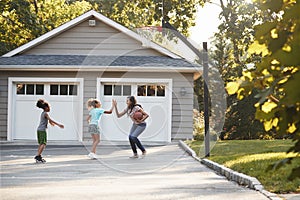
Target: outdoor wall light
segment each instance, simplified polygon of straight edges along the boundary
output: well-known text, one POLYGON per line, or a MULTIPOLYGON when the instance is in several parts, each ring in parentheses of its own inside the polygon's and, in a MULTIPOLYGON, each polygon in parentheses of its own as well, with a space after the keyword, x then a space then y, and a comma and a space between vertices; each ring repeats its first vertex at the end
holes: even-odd
POLYGON ((181 87, 180 91, 180 95, 183 96, 184 96, 188 93, 187 92, 185 87, 181 87))

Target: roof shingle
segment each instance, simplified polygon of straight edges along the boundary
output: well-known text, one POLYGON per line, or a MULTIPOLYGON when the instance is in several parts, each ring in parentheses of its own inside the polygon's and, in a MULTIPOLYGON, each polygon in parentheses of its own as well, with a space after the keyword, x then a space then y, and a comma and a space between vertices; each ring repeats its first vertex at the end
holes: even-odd
POLYGON ((168 57, 156 56, 96 56, 74 55, 17 55, 19 56, 7 57, 0 57, 0 66, 14 65, 61 65, 84 66, 125 66, 123 67, 130 66, 155 66, 159 67, 159 66, 163 67, 167 66, 178 67, 191 67, 193 68, 198 66, 187 61, 183 59, 176 59, 168 57))

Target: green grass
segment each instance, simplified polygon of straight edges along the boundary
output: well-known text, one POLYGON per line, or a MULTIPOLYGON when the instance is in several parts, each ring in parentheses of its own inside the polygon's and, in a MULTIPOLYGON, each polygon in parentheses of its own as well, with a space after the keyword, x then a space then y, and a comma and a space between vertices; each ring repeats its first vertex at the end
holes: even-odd
MULTIPOLYGON (((294 157, 296 154, 288 154, 284 153, 294 144, 291 140, 231 140, 229 141, 218 141, 210 153, 209 159, 241 173, 243 173, 256 178, 262 183, 265 189, 271 192, 278 193, 300 192, 300 179, 298 178, 291 181, 287 179, 292 169, 300 165, 300 155, 293 159, 291 164, 287 164, 278 170, 274 170, 266 171, 269 165, 273 164, 277 161, 290 157, 294 157)), ((203 141, 187 141, 187 144, 197 153, 203 144, 203 141)))

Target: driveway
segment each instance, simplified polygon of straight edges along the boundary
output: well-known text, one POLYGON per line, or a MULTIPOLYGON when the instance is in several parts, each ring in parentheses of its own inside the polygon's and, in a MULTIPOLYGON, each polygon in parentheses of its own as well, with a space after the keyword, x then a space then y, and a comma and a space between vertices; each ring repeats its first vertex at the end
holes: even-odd
POLYGON ((134 159, 127 158, 132 154, 128 145, 100 145, 98 148, 99 159, 95 160, 91 160, 87 157, 89 146, 83 145, 51 145, 50 142, 43 154, 48 163, 42 164, 36 164, 33 159, 36 152, 37 145, 27 145, 1 144, 1 190, 0 188, 1 199, 28 199, 32 200, 37 199, 70 199, 74 200, 79 199, 99 199, 103 200, 110 199, 115 200, 136 199, 151 200, 155 199, 159 200, 170 199, 200 199, 207 200, 218 199, 227 200, 241 199, 245 200, 249 199, 264 200, 268 198, 259 192, 240 186, 220 176, 195 160, 187 154, 175 143, 167 145, 153 146, 147 146, 148 155, 144 158, 134 159))

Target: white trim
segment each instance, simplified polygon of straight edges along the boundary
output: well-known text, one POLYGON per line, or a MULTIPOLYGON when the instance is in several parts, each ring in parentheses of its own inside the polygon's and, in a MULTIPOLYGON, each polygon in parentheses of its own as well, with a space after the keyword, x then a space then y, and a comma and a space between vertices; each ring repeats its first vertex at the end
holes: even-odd
POLYGON ((172 79, 153 79, 137 78, 97 78, 97 82, 109 82, 113 83, 117 82, 132 83, 169 83, 171 81, 172 83, 172 79))
POLYGON ((13 78, 10 78, 9 76, 8 81, 8 106, 7 123, 7 139, 8 141, 12 141, 12 120, 13 122, 12 118, 13 114, 11 113, 15 112, 13 110, 13 104, 12 102, 13 98, 12 94, 13 96, 13 78))
POLYGON ((79 104, 80 108, 79 112, 78 131, 78 141, 81 142, 83 141, 83 100, 84 90, 83 92, 84 86, 84 79, 82 78, 46 78, 26 77, 9 77, 8 80, 8 114, 7 118, 8 122, 7 121, 8 127, 7 140, 12 142, 13 135, 12 137, 13 127, 13 118, 15 113, 13 109, 13 102, 12 104, 13 98, 13 91, 14 91, 13 87, 13 83, 16 82, 31 82, 40 83, 38 82, 47 83, 58 83, 62 82, 73 83, 79 83, 79 104))
POLYGON ((202 67, 172 67, 164 66, 166 67, 156 66, 152 66, 154 67, 149 66, 145 67, 141 66, 91 66, 84 66, 62 65, 41 65, 28 65, 8 65, 4 67, 3 68, 0 64, 0 71, 102 71, 102 70, 114 72, 125 72, 133 70, 138 71, 140 70, 144 72, 167 72, 174 71, 186 73, 190 73, 201 72, 202 74, 202 67))
POLYGON ((172 120, 173 116, 172 109, 173 111, 172 107, 173 108, 172 104, 173 102, 172 103, 173 99, 172 95, 173 87, 173 81, 172 79, 168 79, 170 80, 168 84, 169 84, 169 94, 168 94, 170 98, 169 104, 170 112, 170 119, 168 123, 169 123, 168 136, 168 141, 170 144, 172 137, 172 120))
POLYGON ((173 84, 173 80, 171 79, 154 79, 136 78, 97 78, 97 93, 96 95, 99 100, 100 98, 100 87, 101 87, 99 83, 105 82, 110 83, 115 83, 115 82, 119 83, 123 82, 121 83, 166 83, 168 84, 168 88, 169 106, 169 111, 170 113, 168 121, 167 140, 167 142, 171 143, 172 131, 172 96, 173 84))
MULTIPOLYGON (((132 38, 136 40, 141 42, 143 45, 145 42, 145 38, 142 38, 141 36, 125 27, 112 20, 97 12, 93 10, 87 12, 76 18, 54 29, 35 39, 9 52, 3 55, 3 57, 10 57, 23 52, 43 42, 72 27, 82 22, 92 16, 112 27, 122 32, 132 38)), ((165 55, 169 56, 173 58, 181 58, 181 57, 162 47, 150 41, 149 43, 149 47, 165 55)))

